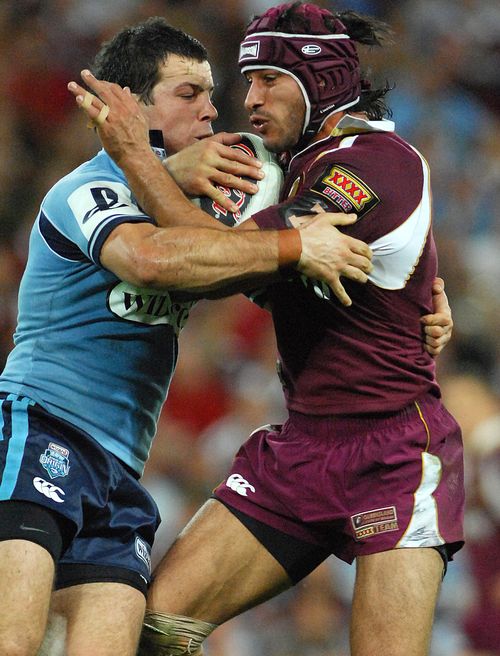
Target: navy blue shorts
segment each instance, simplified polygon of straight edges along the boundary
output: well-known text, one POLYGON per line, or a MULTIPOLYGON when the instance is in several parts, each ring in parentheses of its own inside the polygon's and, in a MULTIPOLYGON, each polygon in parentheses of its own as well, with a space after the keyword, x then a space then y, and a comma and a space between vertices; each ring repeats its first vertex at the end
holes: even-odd
MULTIPOLYGON (((29 398, 21 396, 0 394, 0 503, 9 500, 27 502, 49 509, 57 517, 61 518, 64 550, 57 565, 56 588, 97 581, 123 582, 145 592, 150 580, 150 554, 155 532, 160 521, 157 507, 152 498, 139 482, 137 475, 113 455, 104 449, 87 434, 49 413, 29 398)), ((3 534, 2 539, 10 539, 3 534)))

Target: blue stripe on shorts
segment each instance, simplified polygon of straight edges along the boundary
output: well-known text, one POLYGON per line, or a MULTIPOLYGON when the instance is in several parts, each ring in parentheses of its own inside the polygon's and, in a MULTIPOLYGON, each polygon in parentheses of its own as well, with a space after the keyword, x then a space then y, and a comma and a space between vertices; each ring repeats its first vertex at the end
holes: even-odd
MULTIPOLYGON (((30 398, 9 394, 5 401, 12 401, 12 408, 11 412, 12 422, 12 435, 8 446, 3 477, 0 486, 0 501, 9 499, 11 496, 16 485, 24 453, 25 446, 28 436, 29 425, 27 407, 34 404, 30 398)), ((1 428, 3 429, 3 417, 1 428)))

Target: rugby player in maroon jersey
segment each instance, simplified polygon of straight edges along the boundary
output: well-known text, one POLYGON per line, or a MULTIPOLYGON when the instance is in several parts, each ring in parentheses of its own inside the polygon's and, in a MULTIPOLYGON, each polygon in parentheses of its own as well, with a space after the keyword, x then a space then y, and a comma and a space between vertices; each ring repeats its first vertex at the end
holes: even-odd
POLYGON ((337 15, 307 3, 273 7, 250 24, 240 50, 240 66, 250 85, 246 101, 252 124, 270 150, 286 153, 287 176, 281 203, 252 217, 259 227, 286 228, 315 211, 355 212, 359 220, 342 231, 368 242, 373 252, 373 270, 366 285, 343 283, 353 305, 343 305, 324 284, 293 274, 255 295, 272 310, 277 335, 281 375, 289 412, 285 425, 259 428, 239 450, 228 476, 178 538, 157 569, 149 598, 140 654, 197 653, 205 636, 221 623, 298 582, 331 554, 357 566, 351 625, 352 656, 423 656, 428 653, 434 610, 445 565, 463 543, 463 472, 460 428, 441 403, 433 358, 423 347, 421 317, 432 310, 431 286, 437 271, 437 257, 432 234, 429 168, 421 154, 394 133, 394 123, 385 119, 384 89, 374 90, 361 78, 355 42, 380 46, 385 32, 383 24, 347 11, 337 15))

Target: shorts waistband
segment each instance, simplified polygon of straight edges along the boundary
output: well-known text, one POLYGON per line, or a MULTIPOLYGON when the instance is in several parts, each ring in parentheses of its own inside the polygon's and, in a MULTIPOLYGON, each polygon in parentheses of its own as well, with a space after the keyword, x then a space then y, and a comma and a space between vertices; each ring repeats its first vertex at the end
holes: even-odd
POLYGON ((393 427, 396 422, 404 422, 412 419, 421 412, 424 414, 428 411, 433 411, 443 406, 440 399, 428 393, 399 410, 392 412, 352 415, 308 415, 294 411, 289 411, 289 421, 300 430, 307 432, 313 428, 315 435, 319 437, 327 437, 339 431, 350 431, 363 430, 363 431, 393 427))

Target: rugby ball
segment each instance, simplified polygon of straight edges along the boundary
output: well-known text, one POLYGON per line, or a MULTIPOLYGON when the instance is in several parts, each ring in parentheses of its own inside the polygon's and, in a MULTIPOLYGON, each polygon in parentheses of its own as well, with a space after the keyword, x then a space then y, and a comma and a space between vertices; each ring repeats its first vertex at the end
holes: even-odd
POLYGON ((262 162, 265 176, 262 180, 256 181, 250 178, 245 178, 257 183, 258 191, 254 194, 248 194, 244 192, 219 185, 216 185, 225 195, 231 199, 238 208, 238 212, 230 212, 208 197, 199 197, 192 200, 196 205, 219 221, 229 226, 236 226, 256 213, 278 202, 283 181, 283 173, 278 163, 276 155, 267 150, 259 136, 249 133, 240 133, 242 141, 230 147, 242 150, 246 154, 256 157, 262 162))

